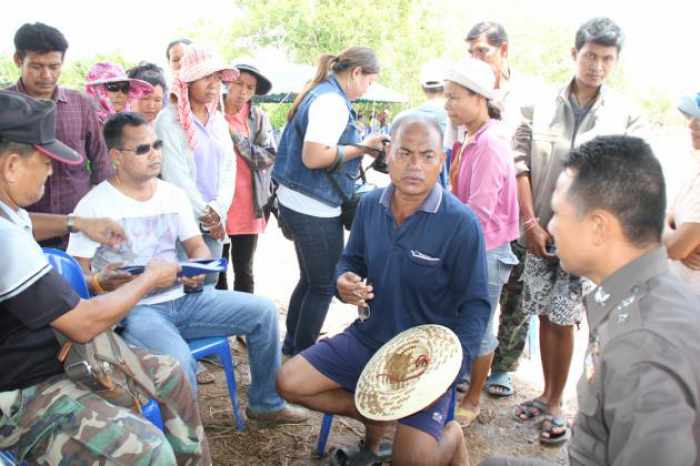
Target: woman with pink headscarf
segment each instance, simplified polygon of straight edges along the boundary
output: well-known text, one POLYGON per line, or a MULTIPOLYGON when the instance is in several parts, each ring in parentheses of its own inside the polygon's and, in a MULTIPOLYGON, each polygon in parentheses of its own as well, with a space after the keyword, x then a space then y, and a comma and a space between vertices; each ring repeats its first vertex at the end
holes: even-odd
MULTIPOLYGON (((235 155, 227 121, 217 107, 220 97, 222 82, 232 82, 240 75, 236 68, 226 65, 212 52, 194 45, 188 48, 182 59, 180 71, 172 86, 169 106, 160 113, 155 122, 156 133, 163 143, 162 178, 179 186, 188 194, 203 233, 204 239, 211 251, 212 257, 221 257, 223 243, 227 239, 224 225, 229 207, 233 198, 236 175, 235 155)), ((216 276, 211 274, 210 279, 216 280, 216 276)))
POLYGON ((153 92, 153 86, 147 82, 137 79, 129 78, 123 68, 118 64, 107 62, 98 62, 90 69, 86 77, 85 91, 97 101, 97 112, 100 122, 104 122, 111 114, 130 110, 130 103, 153 92))

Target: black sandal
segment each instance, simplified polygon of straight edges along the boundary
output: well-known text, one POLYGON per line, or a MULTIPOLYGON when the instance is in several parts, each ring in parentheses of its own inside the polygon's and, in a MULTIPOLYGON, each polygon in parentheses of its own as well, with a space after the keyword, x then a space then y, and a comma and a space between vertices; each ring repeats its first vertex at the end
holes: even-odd
POLYGON ((380 443, 379 450, 379 454, 374 454, 365 444, 363 440, 359 445, 351 449, 337 448, 332 452, 330 459, 330 465, 335 466, 371 466, 378 465, 384 462, 391 460, 392 452, 391 445, 387 443, 380 443))

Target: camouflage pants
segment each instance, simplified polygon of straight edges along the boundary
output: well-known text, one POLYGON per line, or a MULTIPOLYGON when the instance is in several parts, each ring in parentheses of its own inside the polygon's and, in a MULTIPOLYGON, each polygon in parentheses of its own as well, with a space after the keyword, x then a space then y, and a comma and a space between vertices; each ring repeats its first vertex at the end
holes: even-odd
POLYGON ((31 465, 63 466, 72 465, 211 465, 211 460, 196 401, 192 397, 192 390, 177 362, 169 356, 148 354, 142 350, 135 349, 144 367, 154 380, 159 401, 165 432, 161 431, 147 420, 128 409, 111 404, 90 391, 80 387, 63 375, 53 377, 42 383, 23 389, 10 410, 10 417, 3 417, 0 423, 0 446, 7 447, 6 442, 13 437, 17 439, 9 448, 17 457, 31 465))
POLYGON ((513 251, 519 260, 519 264, 513 268, 508 282, 504 285, 500 300, 500 317, 498 333, 498 346, 495 352, 491 371, 498 372, 513 372, 517 370, 520 357, 524 349, 528 333, 530 316, 522 311, 522 299, 523 283, 521 279, 525 260, 526 250, 514 240, 511 245, 513 251))

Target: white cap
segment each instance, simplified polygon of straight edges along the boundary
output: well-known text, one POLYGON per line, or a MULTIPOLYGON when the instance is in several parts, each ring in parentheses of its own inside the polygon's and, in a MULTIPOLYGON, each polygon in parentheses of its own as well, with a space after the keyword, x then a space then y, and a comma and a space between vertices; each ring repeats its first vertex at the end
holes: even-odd
POLYGON ((435 89, 442 88, 444 85, 445 64, 440 61, 436 60, 424 64, 421 69, 420 78, 420 83, 423 88, 430 89, 435 89))
POLYGON ((489 99, 495 99, 495 94, 494 90, 496 79, 493 71, 491 67, 481 60, 470 58, 466 58, 456 63, 450 68, 446 74, 445 80, 453 82, 462 86, 489 99))

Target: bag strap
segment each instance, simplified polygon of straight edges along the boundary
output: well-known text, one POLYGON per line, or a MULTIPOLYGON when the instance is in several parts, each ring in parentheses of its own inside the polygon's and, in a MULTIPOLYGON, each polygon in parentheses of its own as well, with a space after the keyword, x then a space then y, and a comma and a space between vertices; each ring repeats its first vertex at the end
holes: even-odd
POLYGON ((342 190, 338 182, 332 174, 326 171, 324 171, 325 174, 328 179, 333 187, 336 191, 341 197, 343 201, 344 202, 348 202, 350 199, 345 194, 342 190))

